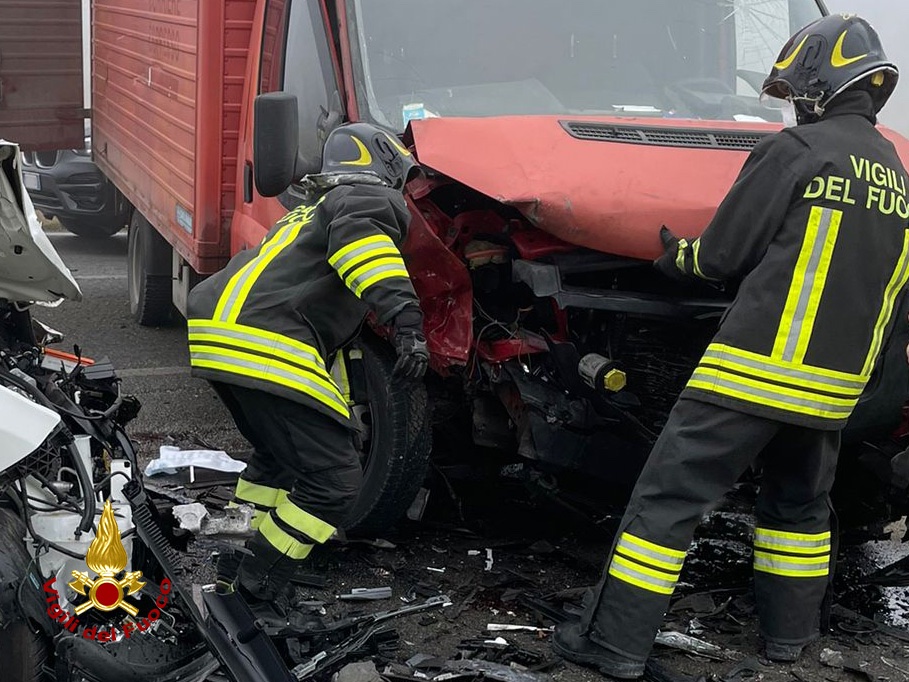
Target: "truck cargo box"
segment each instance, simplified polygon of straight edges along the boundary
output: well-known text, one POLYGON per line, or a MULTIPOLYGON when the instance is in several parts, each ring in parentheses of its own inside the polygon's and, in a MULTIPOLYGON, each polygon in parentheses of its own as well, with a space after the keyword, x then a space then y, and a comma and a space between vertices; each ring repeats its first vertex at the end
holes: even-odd
POLYGON ((84 120, 88 115, 84 100, 83 73, 83 0, 0 0, 0 133, 0 138, 17 142, 25 151, 41 151, 84 147, 84 120))
POLYGON ((146 217, 198 273, 212 273, 224 265, 230 253, 229 224, 234 204, 241 105, 255 0, 95 0, 93 18, 94 73, 93 78, 93 119, 95 160, 142 215, 146 217))

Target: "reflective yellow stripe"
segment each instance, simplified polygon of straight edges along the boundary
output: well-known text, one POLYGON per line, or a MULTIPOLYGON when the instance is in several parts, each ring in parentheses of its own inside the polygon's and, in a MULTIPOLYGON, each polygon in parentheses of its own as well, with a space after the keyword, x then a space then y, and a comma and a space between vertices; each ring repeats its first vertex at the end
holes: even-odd
POLYGON ((313 545, 301 543, 277 525, 270 514, 263 517, 257 531, 274 547, 283 554, 293 559, 300 560, 306 558, 312 550, 313 545))
POLYGON ((234 493, 235 498, 245 502, 249 502, 264 507, 273 508, 277 506, 277 497, 279 493, 279 489, 250 482, 240 477, 237 483, 234 493))
POLYGON ((909 279, 909 229, 904 234, 903 248, 892 275, 885 290, 882 305, 873 332, 871 345, 863 367, 863 374, 870 375, 873 369, 883 344, 884 331, 890 319, 896 299, 909 279))
POLYGON ((813 328, 819 304, 825 284, 843 213, 842 211, 815 206, 811 210, 808 223, 772 352, 772 357, 788 361, 801 362, 804 358, 813 328))
POLYGON ((720 344, 710 344, 704 354, 701 362, 706 365, 715 366, 721 369, 733 369, 742 374, 788 383, 804 388, 812 388, 823 392, 836 393, 849 397, 856 397, 861 395, 869 378, 819 369, 800 364, 790 363, 744 351, 720 344))
POLYGON ((297 506, 289 500, 286 500, 277 507, 276 512, 279 518, 293 528, 311 538, 318 543, 324 543, 334 534, 336 528, 297 506))
POLYGON ((277 360, 266 362, 258 356, 208 346, 198 347, 190 346, 191 362, 192 367, 212 369, 271 382, 305 393, 345 417, 349 417, 349 411, 336 387, 314 375, 277 360))
POLYGON ((348 272, 365 262, 373 258, 388 256, 396 257, 400 259, 401 255, 398 249, 393 246, 385 246, 383 247, 364 247, 363 252, 346 258, 343 266, 336 268, 339 275, 344 278, 348 272))
POLYGON ((616 547, 616 553, 622 556, 634 559, 641 563, 647 564, 657 568, 663 569, 676 572, 680 571, 683 564, 680 562, 676 564, 656 559, 643 553, 625 546, 620 545, 616 547))
POLYGON ((243 366, 269 373, 273 371, 285 374, 292 374, 298 381, 310 385, 324 397, 336 399, 343 402, 340 392, 331 379, 328 373, 304 361, 288 362, 272 357, 265 357, 240 350, 204 344, 190 344, 191 360, 212 355, 222 358, 230 358, 242 362, 243 366))
POLYGON ((258 529, 262 521, 269 512, 262 510, 256 510, 253 514, 250 523, 251 528, 254 530, 258 529))
POLYGON ((263 262, 267 265, 273 258, 292 242, 304 225, 302 221, 289 223, 277 231, 271 239, 263 243, 259 248, 259 253, 232 276, 220 297, 213 316, 216 319, 224 321, 235 321, 248 292, 247 283, 250 288, 258 275, 256 271, 263 262), (245 287, 246 293, 243 293, 245 287))
POLYGON ((242 341, 261 342, 271 347, 296 355, 302 354, 321 368, 325 368, 325 364, 315 347, 281 334, 237 323, 229 323, 213 320, 190 319, 188 323, 189 334, 214 334, 242 341))
POLYGON ((357 289, 361 282, 369 277, 372 273, 387 269, 391 266, 396 269, 406 269, 403 259, 399 256, 371 260, 350 272, 344 279, 345 285, 352 290, 357 289))
POLYGON ((311 222, 311 216, 309 220, 294 223, 285 228, 288 232, 286 237, 272 248, 266 247, 255 260, 255 266, 250 270, 248 275, 240 286, 236 299, 230 309, 225 311, 225 316, 220 318, 227 322, 236 322, 251 289, 262 273, 297 237, 304 226, 311 222))
POLYGON ((375 275, 364 281, 353 291, 359 298, 369 288, 381 281, 397 277, 402 278, 409 279, 409 274, 407 270, 402 268, 390 268, 385 271, 375 275))
POLYGON ((794 554, 818 554, 829 553, 831 548, 831 535, 829 531, 821 533, 810 534, 773 530, 757 527, 755 531, 754 544, 756 548, 786 552, 794 554))
POLYGON ((859 398, 848 400, 824 396, 761 382, 710 368, 698 367, 686 386, 732 397, 760 405, 764 405, 791 412, 829 419, 846 419, 851 413, 859 398))
POLYGON ((685 251, 688 247, 688 242, 684 239, 680 239, 677 246, 676 265, 677 269, 684 273, 686 272, 685 267, 685 251))
POLYGON ((687 553, 686 551, 678 550, 656 544, 627 532, 623 532, 619 541, 618 546, 631 547, 643 552, 649 556, 663 561, 681 568, 687 553))
MULTIPOLYGON (((339 388, 342 396, 349 406, 353 404, 351 398, 350 385, 347 368, 345 352, 339 351, 332 366, 330 372, 332 379, 339 388)), ((354 353, 360 351, 350 351, 354 353)))
POLYGON ((641 566, 618 555, 613 555, 609 570, 609 574, 619 579, 643 589, 662 594, 672 594, 677 582, 677 575, 667 574, 641 566))
POLYGON ((711 279, 704 275, 700 267, 699 262, 699 256, 700 240, 698 237, 692 244, 693 263, 693 267, 695 275, 703 279, 711 279))
POLYGON ((240 350, 246 349, 258 352, 268 356, 279 358, 295 365, 299 365, 304 367, 325 380, 330 381, 331 377, 323 365, 297 353, 293 353, 271 346, 248 340, 241 340, 218 334, 191 334, 188 337, 192 347, 199 349, 208 348, 210 344, 221 344, 235 347, 240 350))
POLYGON ((345 268, 349 259, 355 258, 361 253, 369 251, 379 245, 393 247, 397 250, 393 241, 387 234, 381 234, 362 238, 344 246, 328 258, 328 263, 337 270, 345 268))
POLYGON ((867 376, 843 372, 807 365, 783 361, 756 353, 721 344, 709 344, 707 353, 716 353, 718 357, 729 355, 765 366, 788 373, 794 378, 803 378, 820 381, 833 380, 829 382, 832 386, 849 388, 854 387, 864 387, 867 381, 867 376))
POLYGON ((792 557, 755 551, 754 556, 754 570, 787 577, 802 578, 822 577, 829 575, 829 557, 792 557))

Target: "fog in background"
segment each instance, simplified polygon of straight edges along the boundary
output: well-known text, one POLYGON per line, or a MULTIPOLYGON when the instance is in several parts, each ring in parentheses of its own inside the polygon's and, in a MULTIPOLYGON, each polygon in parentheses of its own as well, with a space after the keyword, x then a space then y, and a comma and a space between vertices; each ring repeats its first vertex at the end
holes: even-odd
POLYGON ((856 13, 869 20, 879 33, 888 56, 901 69, 901 78, 894 95, 881 114, 881 121, 899 131, 904 135, 909 136, 909 0, 826 0, 826 5, 831 12, 845 12, 856 13))

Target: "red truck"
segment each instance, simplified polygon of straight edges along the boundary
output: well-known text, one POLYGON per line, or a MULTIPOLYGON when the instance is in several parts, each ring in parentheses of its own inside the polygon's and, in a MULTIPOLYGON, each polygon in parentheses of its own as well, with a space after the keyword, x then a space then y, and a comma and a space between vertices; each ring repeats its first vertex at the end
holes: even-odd
MULTIPOLYGON (((790 33, 827 11, 819 0, 563 0, 502 0, 480 3, 410 0, 94 0, 92 17, 93 153, 96 162, 134 207, 129 232, 130 308, 140 324, 163 324, 199 279, 216 271, 235 253, 259 242, 270 225, 300 199, 292 181, 319 168, 319 150, 326 131, 341 121, 370 121, 400 135, 427 172, 406 191, 413 218, 405 255, 423 306, 434 372, 422 389, 405 394, 387 391, 390 354, 380 335, 367 332, 334 364, 360 422, 367 481, 357 517, 363 525, 382 525, 400 516, 421 484, 430 454, 429 419, 455 436, 444 447, 490 446, 552 474, 573 472, 584 480, 621 486, 632 479, 734 292, 698 285, 682 287, 656 276, 649 261, 660 253, 659 228, 664 224, 691 238, 706 226, 754 144, 781 128, 779 109, 759 99, 760 85, 790 33)), ((900 422, 909 382, 904 353, 909 330, 900 323, 848 429, 849 449, 886 467, 896 450, 889 436, 900 422), (888 445, 862 450, 868 438, 888 445)), ((885 130, 908 160, 909 142, 885 130)))

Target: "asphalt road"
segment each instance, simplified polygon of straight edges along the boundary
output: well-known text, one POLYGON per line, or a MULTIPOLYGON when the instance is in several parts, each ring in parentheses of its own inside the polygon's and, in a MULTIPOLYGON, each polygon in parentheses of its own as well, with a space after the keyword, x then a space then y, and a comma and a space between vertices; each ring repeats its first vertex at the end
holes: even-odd
POLYGON ((185 325, 182 320, 167 328, 143 328, 133 321, 129 313, 127 274, 127 237, 124 231, 106 240, 88 240, 65 232, 48 230, 48 236, 76 278, 84 294, 83 302, 65 302, 57 308, 35 309, 35 317, 64 333, 66 338, 60 349, 72 352, 73 344, 79 344, 85 356, 98 359, 108 355, 123 379, 123 391, 137 397, 143 406, 138 418, 130 426, 130 434, 137 442, 144 457, 154 456, 158 442, 171 435, 180 441, 200 439, 213 446, 229 450, 244 449, 249 447, 234 428, 229 415, 206 383, 190 377, 185 325))

